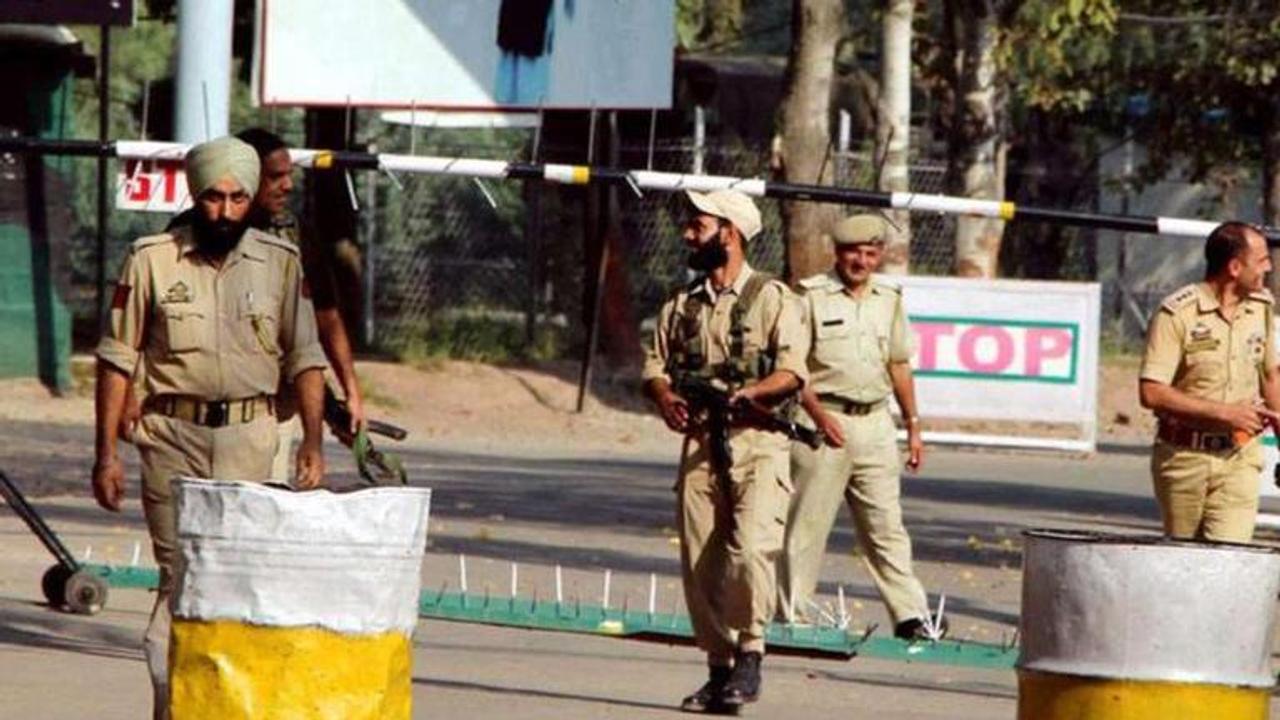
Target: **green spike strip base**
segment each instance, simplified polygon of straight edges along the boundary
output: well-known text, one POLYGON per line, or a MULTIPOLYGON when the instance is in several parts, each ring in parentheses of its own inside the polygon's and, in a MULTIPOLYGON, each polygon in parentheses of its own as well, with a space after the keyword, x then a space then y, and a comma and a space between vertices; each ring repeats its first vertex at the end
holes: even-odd
MULTIPOLYGON (((605 609, 599 605, 521 597, 497 596, 426 590, 420 596, 419 615, 424 618, 540 630, 589 634, 672 644, 693 644, 692 629, 687 615, 614 608, 605 609)), ((774 623, 766 630, 766 642, 771 653, 838 659, 847 659, 857 656, 914 663, 939 664, 991 669, 1013 669, 1017 656, 1016 648, 961 641, 909 642, 887 637, 867 637, 830 626, 789 625, 774 623)), ((86 569, 103 577, 111 587, 154 588, 158 583, 158 572, 151 568, 85 565, 86 569)))

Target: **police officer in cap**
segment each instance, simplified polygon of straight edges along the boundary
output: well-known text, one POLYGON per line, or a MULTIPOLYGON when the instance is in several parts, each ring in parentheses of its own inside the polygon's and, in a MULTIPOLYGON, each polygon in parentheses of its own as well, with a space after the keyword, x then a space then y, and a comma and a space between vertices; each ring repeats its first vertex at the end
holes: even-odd
POLYGON ((924 453, 910 361, 911 337, 900 288, 875 274, 883 255, 886 222, 877 215, 855 215, 840 222, 834 229, 835 259, 831 271, 801 281, 801 299, 811 333, 808 367, 811 380, 802 393, 802 405, 825 436, 827 445, 816 450, 800 443, 793 444, 791 455, 796 491, 789 514, 785 552, 780 564, 779 605, 788 622, 804 622, 808 619, 829 534, 843 497, 851 512, 864 563, 893 619, 896 637, 912 640, 941 636, 945 629, 932 626, 924 590, 912 569, 911 543, 902 519, 900 500, 902 462, 889 403, 890 394, 897 400, 908 435, 906 467, 914 473, 923 463, 924 453))
POLYGON ((808 376, 804 360, 808 336, 795 297, 783 283, 751 268, 744 259, 745 244, 761 230, 760 214, 753 201, 738 191, 688 192, 692 208, 682 236, 691 253, 689 263, 698 278, 674 292, 661 309, 644 370, 645 389, 670 428, 685 435, 677 485, 682 574, 687 605, 698 647, 707 654, 709 681, 682 701, 681 709, 692 712, 723 712, 757 700, 761 687, 760 666, 765 649, 764 632, 775 611, 775 560, 782 548, 783 528, 791 490, 787 437, 751 427, 732 427, 727 430, 728 459, 713 435, 707 408, 694 406, 679 391, 682 376, 721 387, 737 401, 773 405, 794 394, 808 376))

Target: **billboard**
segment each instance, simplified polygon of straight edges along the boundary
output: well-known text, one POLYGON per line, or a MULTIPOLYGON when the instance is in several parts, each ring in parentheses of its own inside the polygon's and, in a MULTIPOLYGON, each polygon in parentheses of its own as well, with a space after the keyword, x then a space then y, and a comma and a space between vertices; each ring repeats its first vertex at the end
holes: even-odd
POLYGON ((319 11, 314 0, 258 0, 255 46, 254 97, 263 105, 287 105, 490 110, 501 109, 609 109, 668 108, 671 104, 675 33, 674 0, 368 0, 325 4, 319 11))
POLYGON ((1100 304, 1100 286, 1096 283, 1038 282, 910 276, 890 279, 901 286, 914 340, 913 364, 920 415, 929 418, 1068 423, 1080 426, 1085 446, 1092 448, 1096 426, 1100 304))

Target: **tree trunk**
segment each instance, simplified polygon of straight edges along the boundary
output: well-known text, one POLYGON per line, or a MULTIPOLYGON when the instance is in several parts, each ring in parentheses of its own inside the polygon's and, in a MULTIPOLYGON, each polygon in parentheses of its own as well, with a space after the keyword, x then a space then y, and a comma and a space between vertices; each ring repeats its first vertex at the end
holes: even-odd
MULTIPOLYGON (((889 192, 905 192, 910 190, 909 177, 912 19, 915 0, 886 0, 882 29, 881 90, 877 113, 876 156, 882 164, 877 181, 877 189, 889 192)), ((891 209, 887 214, 891 226, 881 269, 885 273, 906 274, 908 270, 910 245, 910 213, 891 209)))
MULTIPOLYGON (((1264 117, 1263 140, 1263 220, 1266 225, 1272 227, 1280 227, 1280 99, 1275 99, 1270 102, 1264 117)), ((1272 272, 1269 276, 1269 284, 1273 293, 1280 294, 1280 272, 1272 272)), ((1280 247, 1271 244, 1271 258, 1274 266, 1280 267, 1280 247)))
MULTIPOLYGON (((802 183, 830 183, 834 175, 834 163, 827 160, 830 147, 830 105, 836 47, 844 32, 844 13, 842 0, 792 0, 792 45, 788 59, 785 90, 780 119, 777 165, 783 182, 802 183)), ((828 229, 839 215, 839 207, 795 200, 782 202, 781 208, 786 244, 786 278, 791 282, 827 270, 832 262, 828 229)))
MULTIPOLYGON (((961 33, 957 44, 960 52, 956 112, 951 139, 949 172, 955 193, 964 197, 997 200, 1003 199, 1005 93, 999 89, 995 56, 998 39, 998 18, 988 2, 980 0, 959 4, 960 11, 953 15, 961 33)), ((955 271, 960 277, 995 277, 1004 222, 1000 220, 962 216, 956 220, 955 271)))

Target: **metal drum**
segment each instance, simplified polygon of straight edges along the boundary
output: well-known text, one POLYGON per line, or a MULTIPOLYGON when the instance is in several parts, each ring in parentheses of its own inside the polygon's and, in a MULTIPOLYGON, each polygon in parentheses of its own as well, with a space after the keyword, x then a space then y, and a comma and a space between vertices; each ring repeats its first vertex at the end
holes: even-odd
POLYGON ((1270 663, 1277 595, 1280 590, 1280 552, 1260 546, 1198 543, 1157 538, 1049 530, 1026 531, 1023 570, 1018 720, 1058 720, 1086 718, 1093 720, 1193 718, 1200 720, 1266 720, 1275 679, 1270 663))

